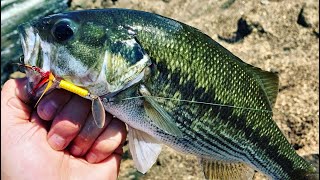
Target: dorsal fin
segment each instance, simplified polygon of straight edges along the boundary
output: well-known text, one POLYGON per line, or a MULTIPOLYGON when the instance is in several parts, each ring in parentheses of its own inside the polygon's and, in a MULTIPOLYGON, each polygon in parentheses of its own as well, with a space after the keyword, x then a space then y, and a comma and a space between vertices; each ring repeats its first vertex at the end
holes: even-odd
POLYGON ((272 72, 264 71, 261 69, 250 65, 249 67, 250 71, 254 73, 254 74, 258 79, 263 87, 264 90, 269 100, 271 107, 274 107, 274 105, 276 101, 277 96, 279 87, 279 78, 277 74, 272 72))
POLYGON ((239 63, 239 65, 245 66, 247 71, 249 71, 253 73, 253 74, 257 79, 263 88, 268 98, 270 105, 271 108, 275 106, 274 105, 276 101, 277 96, 279 87, 279 78, 277 73, 276 73, 265 71, 257 67, 255 67, 243 61, 239 58, 230 53, 231 55, 235 57, 235 59, 234 60, 239 63))

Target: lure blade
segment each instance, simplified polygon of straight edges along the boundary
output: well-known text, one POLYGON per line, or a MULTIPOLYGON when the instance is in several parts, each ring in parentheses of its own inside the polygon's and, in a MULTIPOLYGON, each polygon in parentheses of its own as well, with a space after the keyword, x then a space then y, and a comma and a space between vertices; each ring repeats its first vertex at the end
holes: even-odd
POLYGON ((96 124, 99 128, 102 128, 104 126, 105 122, 105 110, 101 100, 99 97, 97 97, 92 99, 92 112, 94 120, 96 124))

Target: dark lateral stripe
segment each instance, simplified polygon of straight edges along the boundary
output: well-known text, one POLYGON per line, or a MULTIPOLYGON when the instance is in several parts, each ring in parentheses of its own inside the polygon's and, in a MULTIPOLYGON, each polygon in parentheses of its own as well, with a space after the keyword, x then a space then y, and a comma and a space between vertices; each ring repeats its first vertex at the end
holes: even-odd
MULTIPOLYGON (((257 167, 261 167, 261 169, 267 169, 270 164, 274 164, 276 161, 277 163, 276 159, 272 158, 271 159, 272 155, 268 154, 265 150, 269 148, 270 145, 268 145, 268 139, 265 141, 263 141, 263 137, 261 142, 260 140, 258 145, 261 143, 266 143, 263 149, 261 146, 256 151, 260 152, 262 154, 258 155, 262 158, 256 158, 257 153, 249 153, 248 149, 244 149, 240 147, 238 145, 234 146, 240 149, 237 151, 241 153, 243 157, 242 160, 245 160, 249 162, 257 167), (271 163, 266 163, 268 162, 273 162, 271 163), (243 153, 240 152, 241 150, 243 153)), ((237 131, 245 132, 244 133, 246 139, 253 138, 250 134, 252 131, 253 127, 249 127, 244 124, 246 116, 238 116, 232 115, 232 111, 220 111, 225 113, 222 117, 220 112, 219 117, 221 118, 224 116, 225 119, 231 120, 236 122, 234 126, 228 128, 233 128, 237 131), (237 121, 239 122, 241 123, 237 123, 237 121), (250 131, 247 130, 249 129, 250 131)), ((204 134, 205 132, 207 136, 211 137, 212 133, 208 132, 203 128, 204 134)), ((204 127, 210 127, 210 125, 208 122, 204 122, 204 127)), ((256 134, 254 138, 258 138, 260 134, 256 132, 256 134)), ((232 139, 226 143, 232 143, 232 139)), ((225 140, 229 138, 223 137, 224 141, 225 140)), ((253 146, 249 144, 246 146, 250 146, 252 147, 253 146)), ((256 139, 257 141, 260 139, 256 139)))
MULTIPOLYGON (((243 147, 242 147, 238 144, 239 142, 236 143, 227 137, 223 137, 223 139, 225 139, 227 144, 224 144, 225 146, 230 145, 229 147, 233 149, 233 148, 237 148, 234 150, 238 150, 237 149, 241 151, 244 151, 243 147)), ((204 125, 199 127, 202 128, 204 130, 203 133, 204 133, 210 137, 210 139, 212 135, 214 135, 213 133, 205 131, 205 129, 203 127, 209 127, 212 125, 207 122, 205 122, 202 124, 204 125)), ((221 136, 223 134, 220 134, 220 138, 221 136)), ((232 128, 234 127, 230 127, 228 128, 232 128)))
MULTIPOLYGON (((233 144, 235 144, 232 140, 224 136, 225 137, 220 137, 223 139, 228 141, 225 143, 222 141, 219 142, 219 145, 223 146, 227 148, 231 151, 233 151, 233 153, 230 153, 230 156, 238 157, 240 159, 250 163, 253 165, 264 164, 262 161, 256 158, 255 157, 253 154, 248 154, 242 147, 238 146, 239 148, 238 150, 233 148, 236 148, 231 145, 227 143, 230 142, 233 144), (236 154, 237 153, 241 156, 236 156, 236 154)), ((206 132, 206 129, 202 128, 199 129, 203 131, 201 132, 204 133, 206 132)), ((211 134, 207 134, 208 137, 213 138, 215 137, 211 134)))
POLYGON ((209 133, 208 134, 206 129, 202 127, 201 127, 198 129, 202 132, 198 132, 198 135, 201 136, 200 134, 206 134, 210 139, 214 139, 216 140, 218 144, 213 143, 210 141, 205 140, 205 138, 206 137, 202 136, 203 140, 210 143, 212 147, 222 146, 229 150, 230 152, 226 153, 228 154, 232 157, 235 157, 239 159, 240 160, 244 160, 249 161, 252 165, 256 164, 255 161, 258 161, 259 163, 259 160, 253 157, 252 157, 246 153, 245 152, 243 148, 237 145, 238 149, 234 146, 230 144, 235 144, 232 140, 227 137, 224 136, 224 137, 221 136, 217 138, 214 135, 214 134, 209 133), (222 141, 225 140, 227 141, 222 141), (251 160, 253 159, 254 161, 251 160))
MULTIPOLYGON (((192 148, 194 148, 199 150, 199 147, 200 147, 200 153, 201 151, 203 155, 210 156, 213 154, 216 155, 223 157, 225 156, 220 152, 226 152, 218 148, 216 149, 212 149, 212 145, 211 142, 208 146, 208 143, 201 141, 199 141, 198 136, 194 137, 192 136, 188 136, 188 138, 185 138, 179 139, 177 140, 183 143, 181 144, 186 144, 186 142, 189 146, 190 144, 195 145, 195 142, 200 142, 202 143, 201 146, 197 146, 192 148)), ((187 130, 186 129, 185 134, 189 135, 191 131, 187 130)), ((159 134, 163 133, 163 131, 161 130, 159 130, 159 134)), ((192 131, 191 133, 193 133, 192 131)))
MULTIPOLYGON (((189 130, 185 131, 186 134, 194 133, 194 135, 197 137, 188 136, 188 139, 190 139, 192 143, 192 144, 197 146, 196 148, 198 149, 205 150, 207 155, 207 156, 218 155, 222 157, 222 158, 226 156, 227 155, 231 157, 232 153, 226 151, 212 142, 213 141, 205 141, 203 135, 201 134, 195 133, 191 131, 189 130), (199 145, 196 145, 197 144, 199 145)), ((214 156, 213 157, 214 159, 214 156)))
POLYGON ((188 127, 184 127, 187 131, 184 132, 189 135, 190 138, 194 136, 198 137, 197 142, 200 140, 203 143, 209 144, 210 145, 206 147, 211 151, 214 151, 215 148, 218 149, 231 157, 235 157, 238 159, 242 159, 246 158, 246 154, 242 152, 240 152, 244 150, 239 146, 237 144, 236 147, 239 147, 238 150, 234 148, 233 146, 228 144, 236 144, 232 142, 231 141, 231 140, 227 138, 222 138, 226 140, 228 141, 226 142, 224 142, 221 138, 217 137, 213 134, 208 134, 207 130, 201 127, 199 128, 200 132, 197 132, 187 126, 188 127), (211 140, 207 140, 207 139, 204 135, 204 134, 210 138, 211 138, 211 140), (236 156, 236 154, 238 154, 241 156, 236 156), (225 149, 224 149, 220 147, 225 147, 225 149), (227 151, 226 149, 230 150, 231 151, 227 151), (212 142, 215 141, 216 143, 212 142))
MULTIPOLYGON (((188 108, 181 109, 181 106, 183 106, 183 102, 176 102, 176 108, 173 112, 175 118, 180 125, 186 127, 190 126, 196 117, 202 117, 211 107, 212 113, 214 118, 214 114, 220 114, 219 118, 223 119, 227 119, 233 112, 233 108, 217 106, 202 106, 199 108, 200 105, 197 105, 199 110, 198 110, 196 115, 192 114, 190 111, 191 108, 198 108, 193 104, 188 104, 188 108), (190 119, 185 117, 181 112, 185 112, 194 117, 190 119), (178 118, 182 116, 184 118, 178 118)), ((191 97, 195 97, 196 101, 205 102, 210 102, 218 104, 224 104, 216 100, 212 100, 215 96, 214 90, 210 90, 207 92, 202 88, 196 88, 194 81, 190 80, 188 83, 180 86, 172 86, 177 89, 171 89, 174 91, 178 91, 182 94, 182 99, 190 99, 191 97), (191 94, 188 93, 193 93, 191 94)), ((181 75, 178 71, 171 74, 170 79, 168 79, 168 71, 165 65, 160 63, 157 67, 162 73, 157 77, 163 82, 160 84, 171 84, 171 86, 178 83, 181 75)), ((212 147, 208 149, 213 150, 212 146, 224 152, 233 158, 235 156, 234 152, 229 153, 219 147, 211 142, 207 141, 212 147)), ((242 157, 237 157, 240 159, 246 159, 254 164, 250 158, 246 156, 248 155, 239 151, 236 151, 237 153, 242 154, 242 157)), ((196 134, 200 139, 205 140, 202 134, 195 132, 191 128, 187 128, 192 132, 196 134)), ((222 144, 230 149, 234 149, 222 142, 216 138, 214 138, 218 143, 222 144)), ((234 147, 241 149, 239 146, 230 141, 234 147)), ((241 122, 237 124, 240 126, 246 125, 241 122)), ((207 134, 207 131, 202 133, 207 134)))
MULTIPOLYGON (((202 140, 200 146, 197 147, 202 147, 203 143, 208 144, 210 145, 208 147, 207 145, 203 148, 205 148, 212 152, 217 153, 216 149, 218 149, 228 155, 232 157, 237 157, 240 159, 244 160, 249 163, 256 166, 256 167, 260 167, 261 169, 265 169, 267 164, 268 166, 273 165, 273 164, 270 159, 264 159, 256 158, 256 153, 248 153, 248 151, 239 146, 235 146, 240 148, 238 149, 240 150, 235 150, 232 146, 225 143, 219 139, 218 140, 214 134, 208 133, 208 131, 202 127, 199 127, 201 131, 197 132, 187 126, 183 127, 186 128, 185 133, 188 134, 190 139, 192 139, 192 142, 198 142, 200 138, 202 140), (212 139, 216 140, 217 143, 213 143, 212 141, 205 140, 205 137, 202 135, 205 134, 212 139), (219 144, 229 148, 229 150, 233 151, 234 152, 229 152, 224 149, 223 149, 218 146, 219 144), (235 152, 236 152, 241 155, 240 156, 236 156, 235 152), (199 138, 191 138, 195 136, 199 138), (269 163, 265 162, 269 160, 269 163)), ((226 137, 221 136, 223 140, 228 140, 226 141, 235 144, 232 140, 226 137)), ((181 117, 184 118, 186 117, 181 117)))
MULTIPOLYGON (((199 105, 189 104, 189 108, 185 108, 181 109, 180 103, 178 104, 177 105, 177 109, 174 110, 174 113, 178 122, 183 123, 181 126, 190 127, 192 122, 192 121, 196 121, 195 118, 190 118, 192 119, 187 118, 185 114, 181 113, 182 111, 188 115, 190 117, 194 117, 195 115, 190 112, 190 109, 195 109, 197 107, 198 111, 197 117, 203 117, 204 113, 205 113, 210 110, 208 109, 213 109, 212 112, 221 115, 217 118, 223 118, 227 119, 230 114, 232 114, 233 108, 227 107, 213 107, 205 105, 199 105), (178 120, 182 118, 183 116, 182 120, 178 120)), ((245 150, 244 149, 230 139, 226 138, 222 138, 227 141, 225 142, 224 142, 217 138, 213 136, 212 136, 210 132, 207 132, 207 130, 203 130, 202 134, 198 133, 197 132, 197 136, 200 136, 205 137, 201 135, 204 134, 209 135, 211 136, 209 137, 213 139, 221 145, 233 151, 233 153, 229 155, 233 157, 234 157, 235 153, 241 154, 242 157, 237 157, 241 159, 246 158, 249 162, 250 158, 246 156, 248 155, 247 154, 240 152, 245 150)), ((210 127, 211 124, 208 122, 203 122, 203 126, 210 127)), ((206 99, 207 101, 211 99, 207 95, 203 95, 202 98, 206 99)), ((192 89, 193 89, 191 83, 189 83, 188 87, 192 89)), ((215 144, 209 143, 213 146, 217 146, 215 144)), ((193 131, 195 130, 193 130, 189 128, 189 130, 193 131)), ((185 88, 187 87, 183 87, 181 88, 185 88)), ((214 115, 211 116, 214 117, 214 115)), ((203 93, 206 94, 208 93, 203 93)))
MULTIPOLYGON (((196 132, 192 129, 188 127, 191 127, 187 125, 187 126, 181 124, 181 126, 183 126, 193 133, 197 133, 197 136, 201 136, 202 137, 201 139, 205 141, 205 136, 202 135, 206 135, 210 138, 228 149, 233 151, 234 153, 238 153, 245 157, 245 155, 240 151, 243 151, 243 148, 229 139, 227 138, 222 138, 226 141, 220 140, 222 139, 209 132, 205 129, 202 128, 203 126, 200 126, 201 130, 201 132, 196 132)), ((184 111, 184 115, 180 112, 182 111, 175 111, 177 112, 176 116, 177 116, 184 119, 188 119, 189 118, 187 116, 191 117, 190 116, 189 112, 184 111), (188 115, 185 115, 186 112, 188 115)), ((203 123, 205 127, 210 127, 210 124, 206 124, 209 122, 205 122, 203 123)), ((234 155, 233 153, 232 155, 234 155)))
MULTIPOLYGON (((184 127, 186 131, 184 132, 186 133, 191 137, 195 136, 199 138, 198 140, 198 142, 200 138, 200 140, 207 143, 208 144, 210 144, 211 148, 209 147, 210 150, 212 150, 212 147, 215 147, 221 151, 224 152, 232 157, 235 155, 233 153, 229 153, 219 147, 217 147, 215 143, 212 143, 212 141, 209 141, 205 140, 204 134, 208 134, 207 133, 206 131, 202 132, 197 132, 190 127, 190 125, 179 124, 184 127)), ((176 111, 176 113, 175 115, 177 119, 179 119, 181 118, 185 120, 188 119, 185 114, 182 114, 181 111, 176 111)), ((228 147, 227 145, 216 137, 214 136, 210 137, 215 141, 220 144, 224 144, 227 148, 228 147)))
MULTIPOLYGON (((233 152, 229 152, 222 149, 218 146, 218 144, 211 142, 213 141, 207 141, 203 139, 205 139, 202 133, 195 132, 191 130, 191 133, 193 133, 200 139, 202 139, 202 144, 199 144, 200 146, 205 148, 211 152, 211 153, 207 155, 212 156, 214 157, 212 152, 216 153, 217 152, 216 149, 220 149, 219 150, 224 152, 224 154, 226 154, 231 157, 235 157, 239 159, 237 160, 242 160, 246 159, 246 162, 250 163, 252 165, 256 165, 257 163, 255 162, 259 162, 259 164, 264 164, 258 159, 257 159, 253 156, 249 157, 251 156, 249 155, 238 151, 238 154, 242 155, 240 156, 235 156, 237 155, 233 152), (203 144, 209 144, 209 146, 203 144), (254 161, 251 160, 253 159, 254 161)), ((191 138, 193 143, 196 142, 196 143, 198 142, 197 139, 193 138, 191 137, 193 136, 189 136, 190 140, 191 138)), ((190 134, 190 131, 187 133, 190 134)), ((212 137, 210 138, 214 138, 216 137, 212 137)), ((218 141, 222 142, 219 140, 218 140, 218 141)), ((226 155, 221 155, 224 156, 226 155)))

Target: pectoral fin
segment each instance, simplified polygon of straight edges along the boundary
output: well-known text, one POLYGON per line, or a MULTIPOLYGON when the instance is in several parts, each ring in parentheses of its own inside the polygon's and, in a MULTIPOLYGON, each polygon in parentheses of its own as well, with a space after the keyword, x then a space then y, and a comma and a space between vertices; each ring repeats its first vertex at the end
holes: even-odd
POLYGON ((105 110, 101 100, 98 96, 97 98, 93 98, 92 101, 92 110, 93 118, 96 124, 99 128, 102 128, 104 126, 105 122, 105 110))
POLYGON ((235 180, 233 179, 242 180, 249 180, 253 179, 254 174, 254 170, 247 165, 243 163, 238 162, 234 163, 225 162, 221 161, 215 161, 204 159, 200 159, 200 163, 202 164, 203 171, 206 179, 211 180, 235 180))
POLYGON ((153 121, 156 125, 157 126, 161 129, 172 135, 179 137, 182 137, 182 133, 175 123, 171 116, 160 106, 150 94, 145 87, 141 86, 143 87, 140 89, 140 93, 145 96, 144 97, 146 101, 144 103, 144 108, 146 113, 153 121))
POLYGON ((154 138, 147 134, 141 131, 135 129, 129 126, 128 130, 129 146, 130 150, 136 169, 142 173, 146 173, 152 166, 156 161, 158 156, 160 153, 162 148, 161 146, 154 138))

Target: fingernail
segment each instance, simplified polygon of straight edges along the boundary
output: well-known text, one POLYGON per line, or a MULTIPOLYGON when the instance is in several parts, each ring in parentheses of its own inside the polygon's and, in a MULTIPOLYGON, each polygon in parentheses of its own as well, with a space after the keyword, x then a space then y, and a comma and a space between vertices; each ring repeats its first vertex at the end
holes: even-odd
POLYGON ((64 147, 66 143, 66 140, 62 137, 56 134, 53 134, 49 139, 48 141, 52 148, 56 150, 62 150, 64 147))
POLYGON ((91 152, 89 153, 88 153, 87 157, 87 161, 90 163, 95 163, 97 160, 97 155, 91 152))
POLYGON ((78 156, 82 154, 82 149, 80 147, 76 146, 72 146, 71 149, 71 153, 76 156, 78 156))

